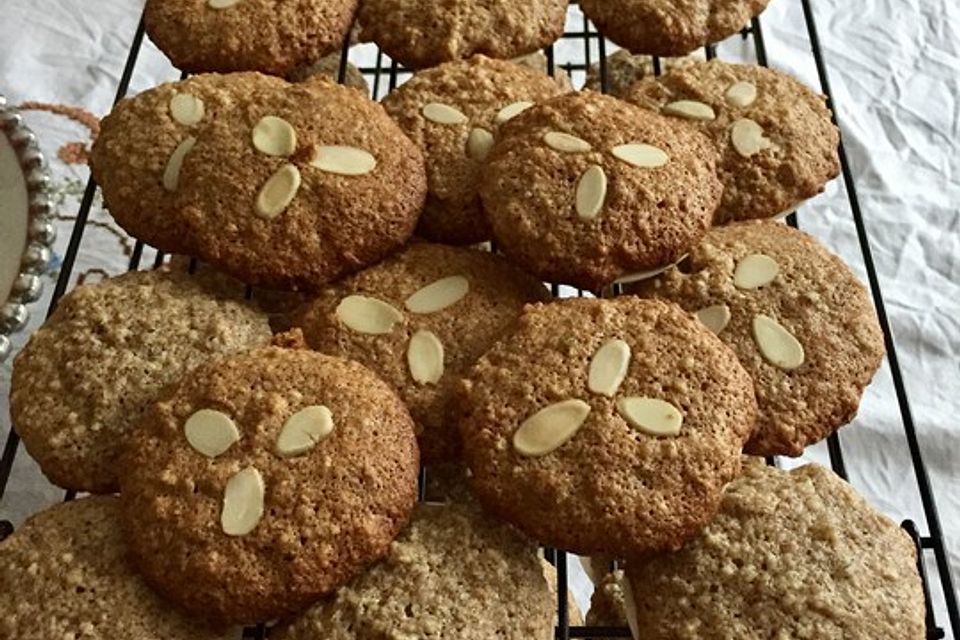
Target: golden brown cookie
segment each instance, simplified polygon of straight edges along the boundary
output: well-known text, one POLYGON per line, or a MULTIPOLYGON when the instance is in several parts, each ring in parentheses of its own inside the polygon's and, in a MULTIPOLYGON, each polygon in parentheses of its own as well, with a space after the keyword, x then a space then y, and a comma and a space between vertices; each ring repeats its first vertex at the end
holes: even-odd
POLYGON ((764 10, 770 0, 584 0, 580 3, 583 11, 603 34, 617 44, 633 52, 661 56, 678 56, 686 54, 699 47, 722 40, 744 28, 750 20, 764 10))
POLYGON ((298 66, 311 63, 341 48, 352 23, 360 0, 290 0, 282 2, 258 0, 148 0, 145 5, 144 22, 147 34, 180 70, 191 73, 245 71, 257 71, 283 76, 298 66))
POLYGON ((375 638, 455 638, 459 640, 522 639, 552 639, 556 605, 537 555, 537 546, 506 525, 487 518, 475 505, 443 505, 420 503, 408 528, 398 537, 384 560, 291 623, 280 626, 271 637, 281 640, 369 640, 375 638))
POLYGON ((531 107, 504 125, 483 172, 479 193, 499 247, 510 259, 545 280, 596 290, 617 280, 668 266, 685 255, 706 231, 723 190, 716 176, 716 155, 709 141, 687 124, 651 113, 614 98, 588 91, 564 95, 531 107))
MULTIPOLYGON (((656 69, 652 56, 643 54, 631 54, 627 49, 620 49, 607 56, 604 64, 607 78, 606 93, 621 99, 627 97, 634 84, 641 80, 655 75, 656 69)), ((600 92, 602 88, 601 75, 601 65, 599 61, 590 65, 587 71, 584 89, 600 92)), ((666 58, 660 59, 661 72, 666 73, 672 70, 683 68, 695 62, 697 58, 690 56, 666 58)))
POLYGON ((874 509, 847 484, 827 469, 812 464, 789 472, 762 465, 748 465, 743 477, 731 484, 725 494, 719 515, 699 537, 680 551, 630 563, 627 570, 633 596, 637 626, 649 640, 756 640, 772 638, 812 638, 827 640, 925 639, 924 599, 913 542, 894 522, 874 509))
POLYGON ((101 189, 104 203, 113 217, 124 230, 150 245, 174 252, 191 254, 190 238, 184 237, 182 220, 178 217, 175 196, 178 175, 174 158, 183 154, 204 124, 237 107, 237 98, 272 88, 281 91, 285 85, 282 80, 256 73, 239 73, 227 75, 211 74, 195 76, 179 82, 166 83, 118 103, 101 122, 101 132, 92 145, 90 164, 92 174, 101 189))
POLYGON ((364 0, 358 14, 361 41, 374 41, 392 58, 409 68, 416 69, 428 67, 478 54, 504 59, 514 58, 547 46, 559 38, 562 33, 566 16, 567 0, 524 0, 520 2, 503 2, 499 0, 448 0, 442 3, 431 0, 364 0))
POLYGON ((148 412, 126 450, 121 493, 131 551, 146 580, 163 595, 189 612, 212 620, 246 624, 291 615, 341 586, 387 552, 394 537, 405 525, 415 501, 419 461, 412 421, 404 406, 388 386, 359 364, 301 349, 270 347, 205 363, 182 377, 148 412))
POLYGON ((338 85, 320 77, 276 91, 270 90, 251 96, 244 107, 225 114, 199 131, 196 145, 183 162, 178 190, 181 217, 199 257, 249 283, 266 287, 314 291, 331 281, 376 262, 400 247, 411 235, 425 198, 426 183, 422 154, 378 105, 356 90, 338 85))
POLYGON ((161 220, 143 207, 125 210, 126 202, 106 197, 112 213, 128 232, 169 252, 193 254, 245 282, 263 287, 310 290, 381 259, 409 239, 426 196, 426 180, 421 153, 379 106, 355 90, 318 78, 292 85, 262 75, 217 76, 224 105, 211 118, 204 99, 185 84, 164 85, 121 104, 109 117, 94 150, 94 165, 106 193, 160 184, 168 205, 161 220), (127 188, 118 182, 127 177, 115 167, 153 142, 156 134, 175 150, 151 155, 149 166, 134 177, 140 180, 127 188), (145 123, 135 116, 142 110, 155 114, 145 123))
POLYGON ((423 460, 431 462, 453 459, 459 455, 459 435, 449 416, 449 401, 459 379, 494 342, 510 329, 526 303, 546 299, 548 293, 540 282, 512 267, 502 257, 476 250, 417 242, 387 261, 340 282, 321 293, 294 322, 302 327, 309 345, 317 350, 362 362, 377 373, 400 393, 417 423, 423 460))
POLYGON ((520 319, 518 329, 486 352, 464 382, 458 403, 465 459, 472 473, 472 487, 487 508, 545 544, 580 554, 628 555, 679 548, 709 521, 719 505, 722 488, 739 473, 741 448, 753 429, 756 407, 750 379, 727 347, 675 305, 628 296, 614 299, 570 299, 529 306, 520 319))
POLYGON ((491 235, 477 192, 480 170, 492 146, 499 126, 517 105, 531 104, 560 94, 565 91, 549 76, 514 63, 478 55, 467 60, 451 62, 419 72, 384 99, 383 105, 404 131, 422 150, 426 160, 429 191, 425 208, 416 233, 428 240, 453 244, 473 244, 489 240, 491 235))
POLYGON ((806 446, 824 438, 854 418, 864 389, 882 362, 884 351, 883 336, 867 291, 841 259, 828 252, 812 236, 777 222, 746 222, 712 229, 685 262, 652 280, 637 284, 637 293, 673 301, 697 316, 735 351, 742 365, 753 378, 759 409, 756 431, 746 446, 746 452, 758 455, 799 455, 806 446))
POLYGON ((0 592, 4 593, 0 611, 0 637, 10 640, 45 640, 73 638, 160 640, 222 640, 236 637, 236 633, 224 634, 207 629, 201 621, 187 618, 151 591, 129 563, 121 523, 119 498, 99 495, 59 504, 35 515, 13 534, 0 543, 0 592))
POLYGON ((165 386, 208 358, 268 344, 271 334, 266 315, 243 300, 243 287, 230 285, 208 273, 190 274, 161 269, 130 273, 76 288, 61 299, 55 312, 33 336, 15 360, 11 384, 11 422, 33 458, 52 482, 67 489, 110 494, 118 489, 117 460, 125 439, 135 430, 138 419, 165 386))
POLYGON ((803 201, 823 191, 825 184, 840 173, 838 154, 839 135, 823 96, 819 95, 789 75, 759 65, 741 65, 712 60, 692 64, 657 78, 649 78, 634 87, 627 99, 645 108, 696 125, 715 145, 720 157, 718 171, 724 186, 723 196, 715 221, 719 223, 735 220, 776 217, 794 210, 803 201))

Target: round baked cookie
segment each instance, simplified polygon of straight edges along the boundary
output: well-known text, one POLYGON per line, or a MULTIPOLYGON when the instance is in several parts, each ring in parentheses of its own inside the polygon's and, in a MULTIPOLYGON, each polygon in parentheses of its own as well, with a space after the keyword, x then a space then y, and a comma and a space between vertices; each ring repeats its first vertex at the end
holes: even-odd
POLYGON ((243 287, 230 288, 207 273, 193 275, 163 269, 128 273, 93 284, 79 286, 61 299, 55 312, 34 334, 14 362, 10 395, 12 424, 31 455, 52 482, 67 489, 108 494, 118 490, 117 460, 124 442, 135 429, 139 418, 164 387, 192 367, 212 357, 268 344, 271 334, 267 316, 243 300, 243 287))
POLYGON ((378 105, 357 91, 318 77, 295 85, 254 73, 223 76, 200 76, 218 87, 219 106, 207 107, 208 99, 187 82, 168 84, 122 103, 108 118, 93 152, 94 173, 102 182, 111 213, 128 232, 168 252, 194 255, 248 283, 268 288, 310 290, 377 261, 403 244, 411 236, 427 193, 422 154, 378 105), (139 161, 142 147, 161 147, 139 161), (119 170, 133 156, 136 170, 119 170), (148 196, 159 199, 153 210, 148 196))
POLYGON ((672 301, 698 316, 730 346, 753 379, 759 410, 756 430, 744 450, 755 455, 799 455, 806 446, 824 438, 854 418, 863 392, 885 356, 883 336, 867 291, 841 259, 828 252, 812 236, 783 224, 759 221, 733 224, 712 229, 685 262, 652 280, 637 284, 636 293, 672 301))
POLYGON ((760 14, 767 7, 768 0, 584 0, 580 3, 583 11, 601 33, 615 43, 633 52, 661 56, 678 56, 686 54, 699 47, 722 40, 744 28, 752 18, 760 14))
POLYGON ((272 0, 147 0, 144 11, 144 23, 148 36, 178 69, 189 73, 243 71, 250 70, 284 76, 296 67, 313 62, 341 48, 352 23, 360 0, 298 0, 279 2, 272 0))
POLYGON ((340 590, 334 597, 317 604, 293 622, 276 629, 271 637, 280 640, 365 640, 373 638, 455 638, 459 640, 522 639, 552 639, 556 603, 550 592, 535 545, 508 526, 486 517, 475 505, 418 504, 409 527, 395 541, 385 559, 340 590))
POLYGON ((166 83, 119 102, 101 122, 101 131, 92 146, 90 165, 92 174, 101 189, 104 202, 111 215, 125 231, 151 245, 173 253, 192 254, 190 238, 184 235, 175 200, 177 172, 168 169, 177 149, 189 142, 205 124, 237 106, 238 99, 264 89, 281 90, 286 84, 280 79, 255 73, 238 73, 228 75, 210 74, 194 76, 179 82, 166 83))
POLYGON ((712 60, 692 64, 657 78, 648 78, 634 87, 627 99, 647 109, 694 124, 715 144, 720 157, 718 171, 724 186, 723 197, 714 222, 775 217, 791 212, 803 201, 823 191, 825 184, 838 175, 840 170, 838 155, 839 135, 823 96, 819 95, 789 75, 759 65, 741 65, 712 60))
POLYGON ((518 329, 491 348, 471 371, 457 399, 465 460, 472 474, 472 489, 491 512, 524 530, 541 543, 583 555, 607 554, 619 557, 678 548, 697 533, 716 512, 723 487, 739 473, 741 449, 753 427, 756 408, 750 380, 729 349, 675 305, 628 296, 614 299, 571 299, 529 306, 520 319, 518 329))
POLYGON ((417 234, 429 240, 453 244, 473 244, 489 240, 491 231, 482 210, 477 188, 482 164, 493 145, 496 133, 501 123, 519 108, 563 93, 564 89, 554 80, 545 74, 514 63, 478 55, 467 60, 450 62, 419 72, 382 101, 385 109, 423 152, 426 160, 429 191, 425 208, 419 222, 417 234))
POLYGON ((224 640, 237 634, 222 634, 208 629, 199 621, 188 619, 150 590, 128 562, 120 515, 120 501, 117 497, 95 496, 58 504, 33 516, 12 535, 0 543, 0 589, 5 596, 0 615, 0 637, 12 640, 49 640, 53 638, 135 638, 139 640, 224 640))
MULTIPOLYGON (((653 57, 645 54, 631 54, 627 49, 620 49, 607 56, 604 63, 608 82, 605 92, 617 98, 624 98, 629 94, 630 90, 639 80, 656 75, 656 70, 653 57)), ((599 61, 590 65, 587 70, 584 89, 600 92, 602 88, 602 80, 601 65, 599 61)), ((661 72, 665 73, 672 70, 688 66, 698 59, 692 56, 665 58, 660 59, 661 72)))
POLYGON ((545 47, 561 37, 566 17, 567 0, 524 0, 520 2, 503 2, 499 0, 450 0, 442 3, 431 0, 364 0, 358 14, 361 41, 374 41, 392 58, 408 68, 417 69, 435 66, 441 63, 469 57, 478 53, 501 59, 514 58, 545 47))
POLYGON ((810 465, 788 472, 758 464, 746 466, 745 474, 727 488, 719 514, 698 537, 680 551, 630 563, 627 569, 638 627, 649 640, 707 640, 789 638, 864 640, 898 639, 919 640, 925 638, 925 607, 915 548, 909 537, 894 522, 874 509, 846 483, 822 466, 810 465))
POLYGON ((716 176, 716 154, 708 140, 688 125, 649 112, 611 97, 588 91, 563 95, 531 107, 504 125, 483 171, 480 194, 500 250, 522 267, 545 280, 596 290, 621 278, 637 277, 637 273, 663 268, 679 260, 703 236, 718 205, 722 188, 716 176))
POLYGON ((459 434, 449 415, 449 402, 461 375, 497 340, 512 327, 526 303, 545 299, 549 296, 542 283, 509 265, 501 256, 475 250, 416 242, 390 259, 324 290, 293 323, 300 325, 310 346, 320 351, 355 360, 371 368, 396 389, 417 422, 421 454, 425 461, 432 462, 454 459, 460 454, 459 434))
POLYGON ((317 77, 278 91, 271 89, 249 96, 244 105, 211 122, 198 133, 196 145, 183 161, 177 192, 185 231, 196 245, 196 255, 248 283, 269 288, 313 291, 327 283, 378 261, 401 246, 411 236, 426 196, 426 180, 422 154, 378 105, 358 91, 317 77))
POLYGON ((406 523, 415 502, 419 462, 412 422, 402 403, 384 382, 359 364, 302 349, 271 347, 208 362, 189 372, 152 407, 126 448, 121 494, 132 555, 147 580, 158 592, 192 613, 216 621, 249 624, 296 613, 323 596, 331 593, 388 551, 391 542, 406 523))

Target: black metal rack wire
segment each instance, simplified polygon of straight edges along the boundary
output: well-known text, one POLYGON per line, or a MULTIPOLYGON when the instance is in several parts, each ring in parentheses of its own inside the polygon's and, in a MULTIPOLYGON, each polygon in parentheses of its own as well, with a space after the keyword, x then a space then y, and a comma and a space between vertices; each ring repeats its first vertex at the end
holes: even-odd
MULTIPOLYGON (((918 526, 915 520, 905 520, 902 525, 917 547, 919 572, 922 576, 927 605, 926 616, 927 640, 960 634, 960 610, 946 551, 943 534, 931 485, 923 459, 898 359, 897 348, 887 315, 882 289, 874 262, 870 241, 849 161, 841 139, 840 152, 842 180, 879 321, 884 334, 888 362, 899 407, 900 421, 907 444, 922 507, 914 515, 926 527, 918 526), (931 585, 937 585, 942 596, 947 621, 940 619, 930 601, 931 585), (936 571, 929 573, 926 569, 926 561, 931 555, 936 571)), ((569 580, 568 554, 560 550, 545 549, 545 556, 557 569, 558 581, 557 624, 555 636, 558 640, 574 638, 630 638, 627 628, 571 626, 566 594, 569 580)), ((584 16, 581 29, 565 32, 561 39, 583 43, 583 55, 578 61, 557 63, 553 45, 544 50, 549 74, 560 68, 570 73, 587 71, 593 62, 592 44, 596 44, 602 91, 608 88, 606 61, 607 43, 584 16)), ((47 314, 53 313, 60 298, 71 285, 75 260, 78 254, 97 187, 91 177, 86 186, 47 314)), ((369 80, 375 99, 397 87, 400 77, 410 74, 378 50, 374 66, 361 66, 360 70, 369 80)), ((821 47, 811 0, 800 0, 812 55, 822 92, 827 96, 829 107, 834 108, 827 68, 821 47)), ((115 97, 115 103, 126 95, 143 42, 144 28, 142 18, 134 34, 115 97)), ((0 499, 4 494, 19 447, 19 438, 11 428, 0 457, 0 499)), ((760 19, 754 19, 741 31, 740 38, 751 41, 757 64, 769 65, 760 19)), ((847 479, 847 469, 840 437, 835 434, 827 442, 831 466, 838 475, 847 479)), ((128 262, 130 271, 141 267, 145 246, 138 240, 128 262)), ((350 47, 349 39, 343 45, 338 77, 341 83, 345 76, 350 47)), ((267 632, 263 625, 245 630, 244 638, 266 638, 267 632)), ((9 522, 0 521, 0 540, 10 534, 13 528, 9 522)), ((708 60, 717 56, 716 44, 704 48, 708 60)), ((160 266, 165 260, 163 252, 156 252, 152 267, 160 266)), ((654 58, 652 63, 656 75, 661 73, 661 60, 654 58)), ((788 216, 787 223, 797 226, 796 213, 788 216)), ((67 492, 64 499, 73 499, 74 493, 67 492)))

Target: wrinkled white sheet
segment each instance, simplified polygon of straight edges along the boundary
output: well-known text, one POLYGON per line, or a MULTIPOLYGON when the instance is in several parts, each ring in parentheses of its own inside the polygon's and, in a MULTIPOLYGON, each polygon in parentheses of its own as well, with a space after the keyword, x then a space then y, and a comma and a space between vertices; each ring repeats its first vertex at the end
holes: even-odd
MULTIPOLYGON (((960 4, 952 0, 815 0, 817 19, 842 126, 920 438, 946 534, 954 573, 960 578, 960 359, 960 217, 956 211, 960 202, 960 4)), ((0 8, 0 90, 14 103, 33 100, 79 105, 99 115, 108 111, 139 16, 139 0, 99 0, 95 3, 48 0, 5 0, 0 8)), ((841 434, 852 483, 894 519, 912 518, 926 530, 889 371, 885 366, 867 392, 858 419, 841 434)), ((818 87, 799 0, 773 0, 763 20, 770 63, 818 87)), ((814 233, 866 277, 845 192, 838 180, 800 213, 801 226, 814 233)), ((27 456, 21 454, 0 508, 0 516, 19 522, 29 513, 60 498, 61 492, 47 484, 27 456)), ((76 273, 99 267, 113 274, 126 268, 118 237, 102 226, 88 228, 76 273)), ((62 142, 86 139, 81 128, 59 117, 30 112, 27 116, 51 158, 62 142)), ((134 93, 178 75, 148 41, 143 49, 131 87, 134 93)), ((86 176, 85 169, 53 162, 57 184, 61 189, 86 176)), ((0 370, 0 437, 10 428, 6 406, 10 363, 0 370)), ((752 60, 752 50, 735 38, 721 46, 721 57, 752 60)), ((557 45, 557 63, 583 59, 581 44, 568 42, 557 45)), ((350 60, 370 62, 371 47, 356 47, 350 60)), ((574 581, 581 603, 590 593, 581 574, 574 581)), ((58 248, 62 256, 71 223, 63 221, 58 248)), ((67 194, 61 213, 74 214, 77 199, 67 194)), ((818 445, 806 458, 826 461, 826 448, 818 445)), ((91 217, 97 224, 110 222, 108 216, 96 208, 91 217)), ((572 8, 570 28, 581 27, 580 14, 572 8)))

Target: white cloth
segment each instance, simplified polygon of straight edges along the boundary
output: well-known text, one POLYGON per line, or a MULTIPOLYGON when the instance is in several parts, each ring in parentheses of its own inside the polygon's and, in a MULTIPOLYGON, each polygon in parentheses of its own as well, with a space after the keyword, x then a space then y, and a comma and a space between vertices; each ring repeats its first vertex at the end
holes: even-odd
MULTIPOLYGON (((953 0, 815 0, 817 19, 843 133, 872 246, 925 459, 938 501, 955 575, 960 578, 960 437, 960 216, 957 211, 960 204, 960 5, 953 0)), ((0 12, 0 89, 13 103, 34 100, 80 105, 99 115, 108 111, 141 10, 139 0, 99 0, 95 3, 48 0, 5 0, 0 12)), ((886 365, 867 391, 858 418, 841 435, 852 483, 880 508, 896 519, 911 518, 926 530, 889 371, 886 365)), ((762 18, 771 65, 793 73, 814 87, 819 87, 799 1, 775 0, 762 18)), ((801 227, 815 234, 866 277, 845 191, 840 180, 800 212, 801 227)), ((61 497, 62 493, 46 484, 30 459, 21 453, 0 508, 0 516, 19 523, 27 514, 61 497)), ((126 268, 119 240, 103 226, 91 226, 86 234, 76 273, 98 267, 115 274, 126 268)), ((30 112, 27 116, 51 159, 64 141, 86 139, 79 127, 58 117, 30 112)), ((130 87, 134 93, 179 75, 146 40, 130 87)), ((54 161, 55 180, 61 188, 86 177, 86 170, 54 161)), ((557 63, 584 60, 581 41, 564 41, 556 46, 557 63)), ((0 379, 0 437, 10 426, 6 408, 10 362, 6 363, 0 379)), ((751 45, 734 38, 720 46, 721 57, 753 59, 751 45)), ((577 566, 573 568, 580 602, 590 593, 577 566)), ((351 60, 371 63, 371 46, 353 49, 351 60)), ((65 216, 76 212, 76 198, 67 195, 61 211, 65 216)), ((825 446, 816 446, 808 454, 808 459, 826 460, 825 446)), ((62 256, 70 225, 64 221, 57 251, 62 256)), ((570 29, 582 29, 580 13, 572 7, 570 29)), ((90 218, 99 224, 111 221, 97 206, 90 218)), ((582 73, 575 73, 575 85, 582 83, 582 73)), ((33 327, 43 311, 37 306, 33 327)), ((590 56, 598 58, 595 41, 590 56)), ((935 592, 940 581, 930 580, 935 592)))

